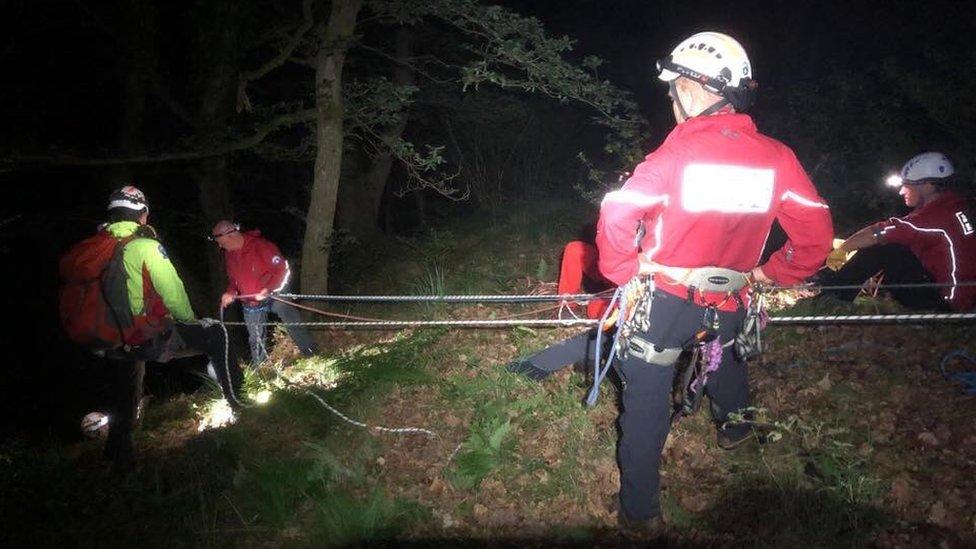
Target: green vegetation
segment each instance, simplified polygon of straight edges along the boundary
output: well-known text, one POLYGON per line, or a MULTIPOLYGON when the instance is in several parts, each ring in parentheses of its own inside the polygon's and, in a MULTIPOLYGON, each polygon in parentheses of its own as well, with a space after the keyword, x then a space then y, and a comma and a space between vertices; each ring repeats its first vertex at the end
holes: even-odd
MULTIPOLYGON (((102 441, 0 447, 0 514, 6 546, 97 545, 191 547, 252 546, 321 547, 404 541, 441 542, 491 538, 552 540, 585 546, 618 543, 613 511, 617 485, 614 388, 608 382, 596 409, 581 406, 587 380, 569 368, 539 384, 503 371, 506 362, 574 333, 570 330, 359 332, 334 336, 332 354, 305 359, 286 358, 246 377, 247 393, 271 392, 269 403, 249 409, 230 425, 202 421, 223 407, 210 386, 193 395, 151 402, 137 436, 139 470, 131 476, 116 479, 100 457, 102 441), (393 433, 353 425, 325 406, 371 426, 424 428, 432 432, 393 433)), ((680 545, 776 547, 863 547, 898 540, 914 547, 966 540, 974 478, 963 457, 976 450, 970 402, 941 380, 934 367, 941 350, 972 340, 970 327, 806 328, 768 329, 766 354, 751 367, 756 421, 768 441, 726 452, 719 449, 707 410, 685 419, 674 428, 663 458, 666 535, 680 545), (912 344, 925 335, 925 348, 912 344)), ((460 223, 450 234, 415 239, 370 278, 355 282, 364 292, 396 270, 403 274, 389 293, 407 291, 426 265, 441 265, 439 284, 445 293, 522 292, 545 281, 531 278, 558 263, 561 229, 539 229, 531 239, 521 230, 537 215, 568 225, 567 205, 552 204, 552 211, 518 215, 498 224, 460 223)), ((479 307, 443 306, 437 315, 475 317, 520 313, 518 306, 479 307)), ((377 316, 417 315, 424 307, 376 310, 377 316)), ((888 304, 865 301, 856 307, 887 308, 888 304)))

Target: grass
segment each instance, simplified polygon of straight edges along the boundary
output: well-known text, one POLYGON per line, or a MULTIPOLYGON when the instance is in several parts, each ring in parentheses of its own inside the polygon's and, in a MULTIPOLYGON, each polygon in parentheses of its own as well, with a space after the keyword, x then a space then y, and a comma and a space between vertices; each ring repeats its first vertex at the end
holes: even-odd
MULTIPOLYGON (((0 540, 6 546, 95 545, 193 547, 252 546, 318 547, 453 542, 501 537, 593 546, 617 544, 610 507, 617 489, 615 456, 617 407, 609 383, 594 410, 580 405, 588 387, 581 375, 564 370, 539 384, 503 371, 504 363, 560 339, 565 332, 514 328, 510 330, 401 332, 395 336, 356 334, 334 355, 295 360, 245 377, 245 392, 271 391, 270 403, 247 410, 234 424, 197 433, 198 420, 216 405, 214 390, 152 402, 138 436, 142 467, 133 477, 114 478, 100 460, 101 441, 0 447, 0 523, 0 540), (320 405, 310 391, 349 417, 371 424, 422 426, 436 431, 437 437, 380 434, 351 425, 320 405)), ((919 492, 960 490, 971 485, 966 469, 952 470, 939 462, 941 448, 919 452, 918 434, 941 423, 972 421, 973 410, 940 391, 938 374, 918 367, 925 357, 903 351, 923 333, 928 344, 971 340, 971 329, 952 327, 924 333, 907 327, 871 335, 858 328, 815 329, 790 327, 767 330, 766 367, 751 368, 759 418, 773 429, 775 441, 726 453, 716 448, 707 411, 683 420, 675 429, 663 463, 668 534, 677 545, 792 547, 867 546, 884 531, 919 532, 933 500, 920 501, 910 510, 894 510, 887 496, 893 466, 910 472, 919 492)), ((570 217, 545 208, 500 217, 496 224, 474 219, 401 245, 401 259, 391 256, 366 279, 348 283, 352 292, 387 283, 382 293, 468 293, 523 292, 531 278, 553 277, 570 217)), ((413 316, 424 308, 388 309, 389 316, 413 316)), ((962 430, 943 447, 966 441, 962 430)), ((874 311, 876 304, 855 303, 874 311)))
POLYGON ((855 451, 853 444, 846 441, 853 435, 849 430, 814 419, 805 419, 793 414, 782 420, 770 418, 766 409, 754 409, 756 421, 767 429, 769 442, 763 446, 754 446, 752 452, 734 452, 727 456, 728 465, 738 472, 723 489, 720 499, 701 516, 715 535, 750 541, 742 545, 756 547, 785 547, 792 546, 815 547, 863 547, 869 545, 875 533, 890 524, 891 520, 879 505, 883 484, 874 475, 868 462, 855 451))
MULTIPOLYGON (((275 393, 267 406, 248 410, 234 424, 187 437, 186 426, 220 402, 207 387, 193 397, 178 398, 149 408, 138 446, 156 448, 143 458, 146 465, 136 475, 117 478, 99 461, 100 440, 74 447, 54 446, 39 454, 19 449, 3 479, 4 503, 0 507, 5 524, 32 524, 40 517, 57 517, 58 529, 7 529, 6 536, 22 545, 99 545, 110 539, 122 545, 160 544, 164 538, 170 546, 204 546, 234 544, 243 539, 269 541, 298 524, 302 528, 297 544, 340 546, 348 542, 390 537, 424 515, 422 505, 387 496, 375 488, 366 495, 360 493, 367 484, 369 465, 376 455, 375 440, 366 432, 343 423, 295 385, 280 386, 280 381, 253 376, 247 380, 248 391, 271 387, 275 393), (172 436, 174 447, 165 443, 165 437, 172 436)), ((438 356, 430 348, 443 334, 426 331, 413 338, 399 338, 387 343, 360 347, 328 359, 317 357, 300 361, 289 375, 309 377, 334 387, 315 391, 346 413, 368 419, 382 397, 394 388, 432 383, 434 379, 424 368, 438 356)))

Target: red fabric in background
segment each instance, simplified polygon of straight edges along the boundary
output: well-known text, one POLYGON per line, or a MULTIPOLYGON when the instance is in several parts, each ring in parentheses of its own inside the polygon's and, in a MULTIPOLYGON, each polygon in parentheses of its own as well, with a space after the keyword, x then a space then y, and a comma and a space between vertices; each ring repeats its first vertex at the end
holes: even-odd
MULTIPOLYGON (((584 276, 594 283, 608 288, 613 287, 613 283, 603 277, 598 268, 598 254, 597 249, 594 245, 581 241, 570 241, 564 248, 557 291, 560 295, 585 293, 583 289, 584 276)), ((593 319, 601 317, 609 304, 609 299, 594 299, 587 304, 586 317, 593 319)))

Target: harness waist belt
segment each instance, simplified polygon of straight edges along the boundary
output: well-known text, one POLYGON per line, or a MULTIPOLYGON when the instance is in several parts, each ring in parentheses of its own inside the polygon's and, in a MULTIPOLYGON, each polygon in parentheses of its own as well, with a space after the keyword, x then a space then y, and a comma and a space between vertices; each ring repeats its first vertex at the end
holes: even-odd
POLYGON ((695 268, 673 267, 652 263, 652 271, 656 274, 664 275, 672 283, 695 288, 705 292, 735 292, 748 285, 748 274, 733 270, 719 267, 701 267, 695 268))

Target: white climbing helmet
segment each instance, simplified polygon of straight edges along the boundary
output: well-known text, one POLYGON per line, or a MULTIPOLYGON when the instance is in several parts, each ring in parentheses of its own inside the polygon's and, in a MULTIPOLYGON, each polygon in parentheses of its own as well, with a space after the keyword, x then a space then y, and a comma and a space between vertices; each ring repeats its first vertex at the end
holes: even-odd
POLYGON ((83 417, 81 424, 81 431, 84 436, 88 438, 103 438, 107 437, 110 421, 109 416, 101 412, 91 412, 83 417))
MULTIPOLYGON (((726 34, 715 32, 700 32, 684 40, 673 49, 668 60, 672 64, 737 88, 744 87, 743 79, 752 80, 751 64, 746 52, 739 42, 726 34)), ((658 65, 660 72, 659 79, 669 82, 681 76, 690 76, 669 66, 661 60, 658 65)), ((721 91, 705 84, 716 92, 721 91)))
POLYGON ((901 170, 900 175, 903 180, 907 182, 920 182, 925 180, 942 179, 952 176, 955 172, 954 168, 952 164, 945 154, 938 152, 926 152, 917 155, 904 164, 901 170))

